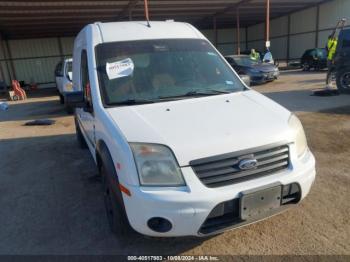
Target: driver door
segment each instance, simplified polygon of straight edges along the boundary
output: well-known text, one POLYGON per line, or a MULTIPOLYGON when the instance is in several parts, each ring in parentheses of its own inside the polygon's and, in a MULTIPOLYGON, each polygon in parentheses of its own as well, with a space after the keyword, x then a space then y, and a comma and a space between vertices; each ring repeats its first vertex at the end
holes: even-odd
POLYGON ((76 113, 82 130, 86 138, 87 143, 90 148, 95 148, 95 120, 93 106, 91 90, 90 82, 89 77, 89 70, 88 63, 87 54, 86 50, 82 50, 81 56, 80 79, 80 83, 84 96, 85 107, 77 109, 76 113))

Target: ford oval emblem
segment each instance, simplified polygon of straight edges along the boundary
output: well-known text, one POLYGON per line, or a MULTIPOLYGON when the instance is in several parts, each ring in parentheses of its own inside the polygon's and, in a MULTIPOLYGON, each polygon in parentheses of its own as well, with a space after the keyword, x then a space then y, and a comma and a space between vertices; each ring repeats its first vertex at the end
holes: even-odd
POLYGON ((239 165, 238 165, 241 170, 248 170, 256 168, 258 164, 258 161, 255 159, 244 159, 239 162, 239 165))

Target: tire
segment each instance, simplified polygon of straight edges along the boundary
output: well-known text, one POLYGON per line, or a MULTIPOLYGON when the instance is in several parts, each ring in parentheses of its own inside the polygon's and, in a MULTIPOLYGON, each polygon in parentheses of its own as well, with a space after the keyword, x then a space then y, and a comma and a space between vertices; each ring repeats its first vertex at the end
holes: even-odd
POLYGON ((336 75, 336 79, 337 87, 340 93, 345 94, 350 94, 350 68, 344 68, 340 70, 339 70, 336 75))
POLYGON ((121 191, 119 189, 119 182, 117 177, 113 174, 109 174, 106 167, 102 164, 100 171, 102 179, 103 187, 104 201, 106 212, 107 217, 110 227, 111 231, 117 236, 132 236, 135 232, 131 227, 128 220, 126 213, 121 191), (112 187, 112 183, 118 186, 112 187), (110 181, 113 179, 115 181, 110 181))
POLYGON ((70 106, 66 105, 65 106, 66 112, 71 115, 72 114, 74 113, 74 108, 70 106))
POLYGON ((64 104, 64 96, 60 94, 59 95, 60 104, 64 104))
POLYGON ((75 119, 76 135, 77 141, 79 145, 79 147, 83 149, 87 149, 88 147, 84 137, 81 130, 80 129, 79 125, 76 118, 75 119))
POLYGON ((303 63, 302 66, 302 70, 305 71, 310 71, 311 67, 308 63, 303 63))

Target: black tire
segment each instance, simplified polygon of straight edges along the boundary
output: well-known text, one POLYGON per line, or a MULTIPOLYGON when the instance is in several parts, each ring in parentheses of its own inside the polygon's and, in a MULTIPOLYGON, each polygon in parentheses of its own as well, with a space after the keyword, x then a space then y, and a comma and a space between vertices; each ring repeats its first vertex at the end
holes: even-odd
POLYGON ((339 70, 336 75, 336 79, 337 87, 340 93, 345 94, 350 94, 350 68, 344 68, 340 70, 339 70))
POLYGON ((303 63, 302 66, 303 71, 310 71, 311 67, 308 63, 303 63))
POLYGON ((80 147, 80 148, 84 149, 88 148, 87 144, 81 130, 80 129, 79 125, 76 118, 75 119, 76 135, 77 140, 80 147))
POLYGON ((74 108, 70 106, 66 105, 65 106, 66 112, 71 115, 72 114, 74 113, 74 108))
POLYGON ((60 104, 64 104, 64 96, 60 94, 59 95, 60 104))
POLYGON ((117 177, 113 174, 109 174, 106 167, 102 165, 100 170, 102 179, 103 188, 104 200, 106 211, 107 218, 110 226, 111 231, 116 235, 125 237, 126 236, 132 236, 135 232, 131 227, 128 220, 126 213, 121 191, 119 189, 119 182, 117 177), (115 185, 117 186, 112 186, 112 184, 115 185), (114 181, 110 181, 113 179, 114 181))

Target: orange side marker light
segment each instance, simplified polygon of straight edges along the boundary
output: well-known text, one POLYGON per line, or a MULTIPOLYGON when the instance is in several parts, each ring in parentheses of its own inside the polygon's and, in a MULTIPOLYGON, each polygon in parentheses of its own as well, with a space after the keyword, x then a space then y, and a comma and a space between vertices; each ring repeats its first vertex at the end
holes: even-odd
POLYGON ((120 187, 121 192, 125 193, 127 196, 131 197, 131 192, 125 187, 121 184, 119 184, 119 189, 120 187))

